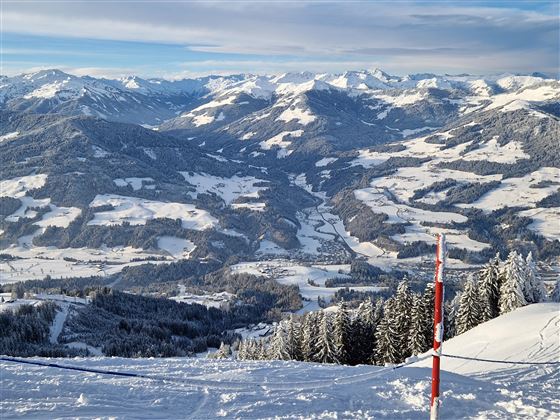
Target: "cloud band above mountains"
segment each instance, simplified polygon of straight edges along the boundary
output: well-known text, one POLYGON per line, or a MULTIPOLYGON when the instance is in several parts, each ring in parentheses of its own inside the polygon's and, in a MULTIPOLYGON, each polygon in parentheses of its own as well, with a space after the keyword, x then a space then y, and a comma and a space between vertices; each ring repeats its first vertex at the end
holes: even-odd
POLYGON ((4 73, 22 71, 32 67, 46 67, 124 69, 147 74, 156 72, 158 64, 173 73, 248 72, 264 72, 292 70, 338 71, 344 68, 381 66, 391 71, 403 73, 415 71, 459 72, 542 71, 555 74, 558 70, 559 28, 557 3, 535 2, 471 2, 467 3, 442 2, 244 2, 228 3, 120 1, 116 2, 94 1, 26 1, 4 3, 2 20, 5 39, 4 73), (71 38, 71 48, 63 51, 83 52, 82 40, 100 40, 95 56, 78 60, 62 57, 60 52, 49 46, 19 45, 11 38, 17 35, 28 36, 27 45, 40 38, 71 38), (173 59, 166 56, 159 60, 158 53, 143 56, 142 49, 131 49, 128 54, 134 56, 132 60, 121 54, 115 57, 113 44, 123 42, 165 45, 177 49, 173 59), (47 49, 51 54, 32 54, 25 51, 47 49))

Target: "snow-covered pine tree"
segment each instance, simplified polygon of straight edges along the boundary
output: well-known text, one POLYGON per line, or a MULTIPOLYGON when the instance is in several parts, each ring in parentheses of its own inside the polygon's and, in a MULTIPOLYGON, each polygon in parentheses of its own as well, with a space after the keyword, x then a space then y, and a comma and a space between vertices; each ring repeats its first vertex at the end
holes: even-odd
POLYGON ((477 288, 479 293, 479 297, 481 312, 481 322, 485 322, 499 315, 500 280, 500 264, 499 255, 496 255, 493 259, 488 262, 479 273, 477 288))
POLYGON ((259 351, 258 345, 255 339, 250 339, 247 344, 246 347, 245 351, 246 359, 249 360, 258 360, 259 356, 260 356, 259 351))
POLYGON ((478 291, 473 280, 469 279, 465 284, 464 289, 459 304, 456 321, 456 333, 461 334, 477 326, 481 321, 481 312, 478 291))
POLYGON ((378 364, 376 360, 377 354, 376 350, 377 344, 377 340, 376 335, 377 327, 380 323, 384 315, 384 310, 385 302, 383 298, 379 297, 376 301, 373 316, 374 323, 373 336, 373 345, 371 359, 368 363, 374 364, 378 364))
POLYGON ((255 360, 268 360, 270 359, 269 354, 269 350, 270 346, 268 344, 268 339, 264 339, 258 340, 256 341, 255 360))
POLYGON ((410 311, 411 317, 410 330, 408 335, 409 337, 409 352, 413 355, 417 355, 428 350, 430 346, 425 333, 425 324, 426 326, 425 314, 423 310, 423 304, 421 296, 413 294, 412 299, 412 305, 410 311))
POLYGON ((380 322, 380 321, 383 316, 384 306, 385 302, 383 298, 382 299, 381 297, 376 300, 375 304, 374 315, 375 322, 376 324, 380 322))
POLYGON ((287 322, 286 342, 287 350, 288 355, 291 360, 295 360, 302 361, 301 338, 301 324, 298 323, 294 314, 291 315, 287 322))
POLYGON ((421 310, 423 314, 424 323, 423 328, 425 339, 429 346, 431 346, 433 342, 434 316, 435 292, 435 286, 433 282, 428 282, 426 286, 421 298, 421 310))
POLYGON ((228 359, 231 354, 231 349, 229 344, 226 344, 222 342, 219 349, 215 352, 208 355, 209 358, 216 359, 228 359))
POLYGON ((532 252, 529 252, 526 258, 524 267, 527 289, 525 297, 528 303, 537 303, 546 300, 546 292, 541 278, 539 274, 533 257, 532 252))
POLYGON ((323 363, 339 363, 336 352, 331 316, 327 313, 323 311, 320 311, 319 322, 320 327, 319 328, 318 349, 317 354, 317 361, 323 363))
POLYGON ((524 270, 524 263, 521 257, 516 251, 511 251, 505 263, 501 274, 502 280, 501 284, 499 305, 500 315, 514 310, 527 304, 524 295, 523 289, 525 281, 524 270))
POLYGON ((288 350, 287 339, 287 328, 286 321, 282 321, 278 323, 274 332, 268 353, 269 358, 275 360, 290 360, 290 355, 288 350))
POLYGON ((375 344, 375 330, 377 322, 375 318, 375 304, 370 298, 360 304, 358 308, 356 318, 353 324, 353 333, 356 338, 353 349, 354 359, 353 364, 361 364, 372 363, 374 354, 375 344))
POLYGON ((560 302, 560 279, 558 279, 554 287, 549 296, 549 300, 553 302, 560 302))
POLYGON ((302 326, 302 357, 304 361, 313 362, 317 361, 318 344, 319 334, 319 317, 320 311, 318 312, 310 312, 305 315, 302 326))
POLYGON ((401 353, 398 347, 398 333, 395 327, 396 323, 394 314, 395 310, 395 298, 392 297, 385 301, 383 315, 377 326, 375 335, 376 339, 375 362, 379 365, 398 363, 401 359, 401 353))
POLYGON ((246 347, 247 343, 245 340, 241 340, 239 344, 236 356, 237 360, 247 360, 246 353, 246 347))
MULTIPOLYGON (((452 301, 445 304, 444 313, 444 340, 452 338, 457 335, 456 328, 457 315, 458 313, 462 292, 457 292, 457 293, 452 301)), ((433 335, 432 338, 433 341, 433 335)))
POLYGON ((410 354, 408 343, 409 340, 408 335, 410 331, 411 320, 410 315, 410 311, 412 304, 412 294, 409 288, 407 279, 406 278, 399 283, 395 297, 395 309, 393 313, 394 324, 396 335, 397 345, 401 352, 399 359, 403 360, 411 355, 410 354))
POLYGON ((350 314, 347 306, 345 302, 341 301, 338 306, 334 319, 333 331, 334 333, 334 344, 337 362, 341 364, 348 364, 351 362, 352 346, 352 341, 353 335, 350 314))

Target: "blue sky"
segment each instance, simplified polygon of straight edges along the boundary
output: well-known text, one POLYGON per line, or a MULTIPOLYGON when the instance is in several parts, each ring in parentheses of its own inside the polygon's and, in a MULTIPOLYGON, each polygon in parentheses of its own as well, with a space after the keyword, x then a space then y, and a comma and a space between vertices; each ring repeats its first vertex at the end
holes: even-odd
POLYGON ((456 73, 544 72, 553 75, 558 73, 559 27, 557 1, 345 1, 258 1, 230 2, 217 1, 77 0, 2 0, 2 53, 1 74, 13 74, 45 68, 58 68, 76 74, 117 77, 128 74, 172 78, 243 72, 274 73, 303 70, 337 72, 346 70, 377 67, 396 74, 417 72, 456 73))

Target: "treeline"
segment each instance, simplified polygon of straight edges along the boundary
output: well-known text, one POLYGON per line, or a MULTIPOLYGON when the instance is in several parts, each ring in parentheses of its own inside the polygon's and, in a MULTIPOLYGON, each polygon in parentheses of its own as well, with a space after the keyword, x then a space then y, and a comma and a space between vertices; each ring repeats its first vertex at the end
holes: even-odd
MULTIPOLYGON (((357 309, 351 310, 344 301, 339 303, 335 311, 326 310, 306 313, 302 318, 294 315, 279 324, 271 337, 260 340, 246 340, 239 343, 238 359, 273 359, 345 364, 373 364, 380 365, 401 363, 408 357, 427 351, 433 344, 433 320, 434 290, 432 284, 428 284, 422 294, 412 292, 406 280, 400 283, 395 295, 385 300, 381 298, 376 301, 369 299, 361 303, 357 309)), ((465 283, 463 292, 457 294, 453 301, 445 303, 444 320, 444 338, 448 339, 467 331, 481 323, 525 305, 546 300, 546 293, 531 254, 524 259, 516 252, 512 252, 504 263, 496 256, 477 274, 476 278, 465 283)), ((558 283, 550 298, 560 300, 560 289, 558 283)))
POLYGON ((12 356, 20 356, 27 357, 31 356, 52 357, 74 356, 80 354, 80 352, 65 348, 56 344, 51 344, 49 340, 50 332, 50 327, 54 320, 57 309, 57 305, 51 302, 45 302, 39 305, 21 305, 12 310, 8 310, 0 311, 0 354, 12 356))
POLYGON ((80 341, 94 347, 100 347, 106 356, 135 357, 161 357, 186 356, 205 351, 209 347, 218 347, 221 342, 230 343, 237 337, 228 332, 234 324, 235 314, 197 304, 185 304, 162 298, 155 298, 130 294, 103 288, 95 293, 91 304, 74 312, 69 316, 60 339, 61 342, 80 341))

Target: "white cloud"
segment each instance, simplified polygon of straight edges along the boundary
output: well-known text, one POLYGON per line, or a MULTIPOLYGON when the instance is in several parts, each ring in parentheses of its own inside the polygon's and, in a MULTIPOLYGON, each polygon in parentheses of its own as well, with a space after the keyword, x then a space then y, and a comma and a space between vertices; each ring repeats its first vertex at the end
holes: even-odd
MULTIPOLYGON (((486 71, 490 70, 529 71, 533 70, 556 71, 558 64, 558 7, 553 5, 546 13, 509 8, 469 7, 447 3, 400 2, 347 2, 343 3, 323 2, 210 2, 206 3, 196 2, 49 2, 13 2, 4 4, 3 31, 42 35, 132 41, 155 42, 186 45, 193 51, 232 54, 252 54, 268 56, 288 56, 304 60, 299 64, 294 61, 259 63, 259 71, 273 68, 307 69, 304 63, 319 63, 331 72, 341 64, 346 68, 380 62, 384 68, 400 71, 444 71, 452 69, 486 71)), ((213 70, 219 72, 233 71, 226 62, 220 62, 213 70)), ((248 62, 239 62, 237 70, 247 69, 248 62)))

